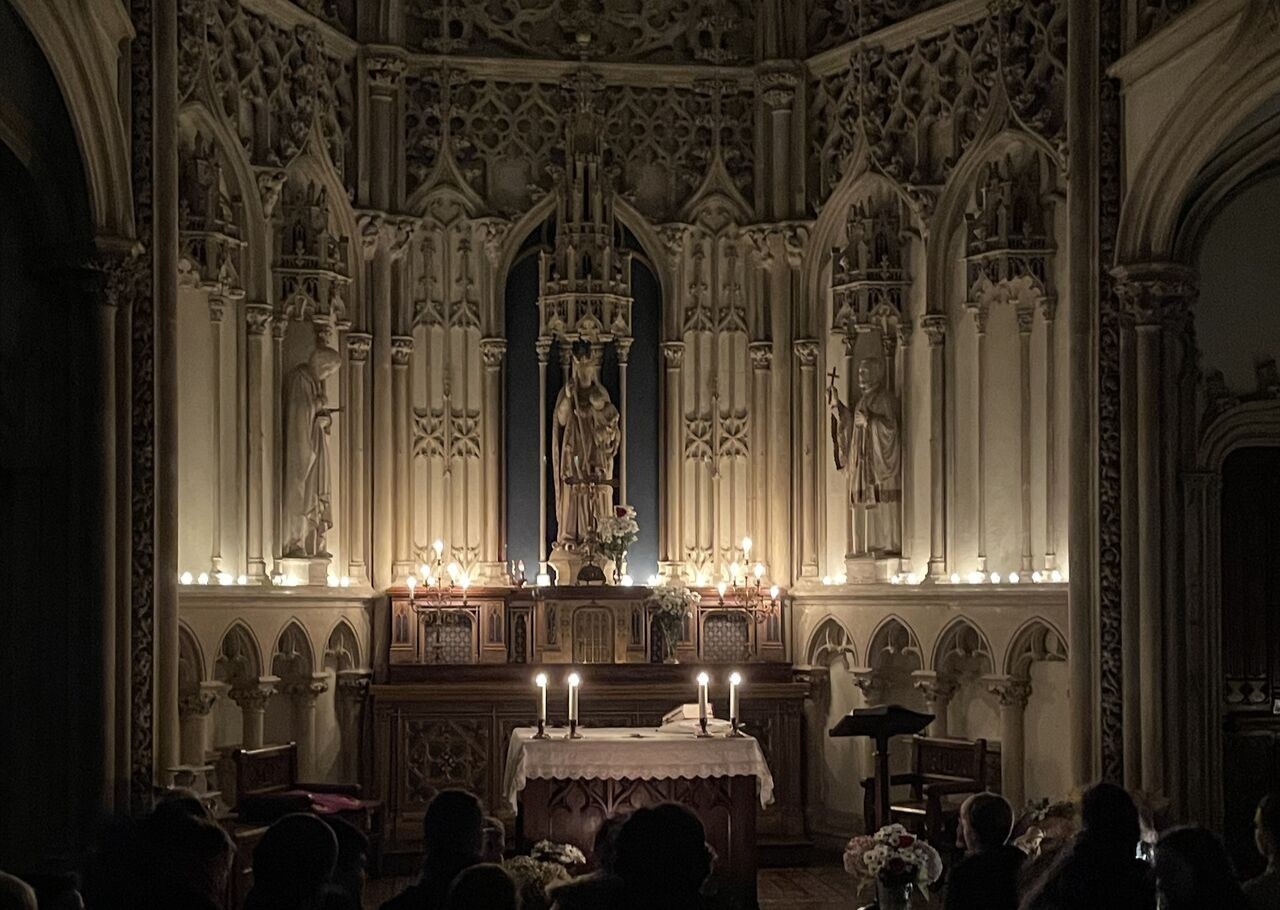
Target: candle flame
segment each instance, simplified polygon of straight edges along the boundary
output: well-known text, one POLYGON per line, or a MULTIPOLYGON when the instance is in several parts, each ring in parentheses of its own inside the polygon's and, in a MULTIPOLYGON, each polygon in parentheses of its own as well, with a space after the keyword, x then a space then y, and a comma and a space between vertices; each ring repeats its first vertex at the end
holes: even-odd
POLYGON ((702 672, 698 674, 697 679, 698 685, 705 686, 709 684, 709 677, 706 672, 702 672))
POLYGON ((734 671, 729 677, 729 681, 732 686, 737 686, 741 684, 742 678, 740 674, 734 671))
POLYGON ((546 673, 538 673, 535 678, 535 683, 538 687, 545 688, 548 684, 548 678, 546 673))
POLYGON ((580 685, 581 681, 579 674, 575 673, 571 673, 568 678, 568 684, 572 687, 576 687, 580 685))

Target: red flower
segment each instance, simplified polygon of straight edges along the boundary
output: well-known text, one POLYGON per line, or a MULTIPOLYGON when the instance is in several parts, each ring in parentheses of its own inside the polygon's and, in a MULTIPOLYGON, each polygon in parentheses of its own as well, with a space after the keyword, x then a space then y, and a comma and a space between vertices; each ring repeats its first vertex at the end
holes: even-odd
POLYGON ((627 510, 625 506, 615 506, 615 516, 619 518, 625 518, 627 514, 627 510))
POLYGON ((897 847, 902 848, 906 848, 911 846, 915 841, 914 836, 908 835, 899 835, 897 847))

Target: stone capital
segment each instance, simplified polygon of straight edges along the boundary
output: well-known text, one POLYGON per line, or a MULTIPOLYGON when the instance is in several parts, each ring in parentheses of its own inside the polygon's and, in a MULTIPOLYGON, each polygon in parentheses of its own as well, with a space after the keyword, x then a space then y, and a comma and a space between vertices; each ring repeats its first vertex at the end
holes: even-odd
POLYGON ((408 216, 388 216, 382 220, 381 227, 382 238, 393 260, 398 260, 402 258, 408 249, 418 223, 416 218, 408 216))
POLYGON ((245 307, 246 326, 248 334, 260 336, 265 334, 273 319, 273 309, 267 304, 251 304, 245 307))
POLYGON ((507 342, 505 338, 491 337, 480 340, 480 349, 484 367, 489 370, 496 371, 500 369, 507 350, 507 342))
POLYGON ((757 75, 757 86, 759 95, 769 109, 775 111, 787 109, 793 105, 801 80, 791 67, 781 68, 775 64, 761 69, 757 75))
POLYGON ((356 332, 349 332, 346 337, 349 359, 354 363, 362 363, 366 361, 371 347, 372 336, 368 333, 356 332))
POLYGON ((1034 324, 1035 310, 1033 306, 1018 306, 1015 311, 1016 321, 1018 329, 1020 335, 1029 335, 1032 333, 1034 324))
POLYGON ((367 670, 352 669, 338 671, 336 681, 336 693, 339 698, 351 700, 363 700, 367 693, 371 678, 371 671, 367 670))
POLYGON ((217 689, 202 682, 199 688, 180 692, 178 705, 180 717, 199 716, 208 716, 218 696, 217 689))
POLYGON ((1032 690, 1030 680, 1011 678, 993 680, 989 682, 988 690, 996 696, 1002 708, 1010 708, 1025 709, 1032 690))
POLYGON ((376 254, 381 241, 384 235, 383 230, 386 216, 382 212, 367 211, 359 213, 357 223, 362 252, 366 260, 372 260, 376 254))
POLYGON ((657 233, 662 241, 667 255, 673 260, 678 260, 683 252, 692 229, 691 225, 676 222, 660 225, 657 229, 657 233))
POLYGON ((773 354, 773 344, 769 341, 754 341, 749 343, 749 353, 754 371, 767 371, 771 369, 773 354))
POLYGON ((752 262, 759 269, 768 271, 777 263, 777 258, 773 252, 771 238, 773 234, 772 225, 749 225, 741 230, 741 237, 749 244, 748 251, 752 262))
POLYGON ((931 347, 943 345, 948 331, 949 323, 948 317, 943 314, 926 314, 920 318, 920 327, 924 332, 931 347))
POLYGON ((406 62, 400 51, 379 48, 377 49, 367 49, 364 64, 370 92, 376 95, 391 95, 399 86, 406 70, 406 62))
POLYGON ((1117 266, 1111 273, 1124 315, 1138 328, 1158 327, 1178 320, 1184 316, 1198 295, 1198 282, 1196 272, 1189 267, 1172 263, 1147 263, 1117 266))
POLYGON ((854 684, 863 694, 868 704, 874 706, 880 703, 884 693, 884 680, 878 670, 862 668, 851 671, 854 684))
POLYGON ((233 683, 227 695, 244 711, 257 710, 265 710, 266 703, 276 692, 280 681, 279 677, 267 676, 252 680, 244 680, 233 683))
POLYGON ((475 231, 482 246, 487 260, 491 268, 496 268, 502 251, 502 245, 511 227, 511 222, 505 219, 494 217, 478 218, 474 223, 475 231))
POLYGON ((904 348, 909 347, 914 329, 912 320, 907 316, 897 322, 896 327, 897 340, 899 345, 904 348))
POLYGON ((414 338, 410 336, 392 336, 391 341, 391 359, 394 366, 407 366, 410 362, 414 347, 414 338))
POLYGON ((328 675, 322 673, 290 679, 283 686, 281 691, 298 701, 313 701, 328 690, 328 675))
POLYGON ((819 342, 814 339, 799 339, 794 342, 794 352, 802 368, 811 368, 816 365, 819 351, 819 342))
POLYGON ((667 369, 678 369, 682 367, 684 358, 685 348, 684 342, 678 341, 670 341, 661 343, 661 347, 667 369))
POLYGON ((954 678, 927 671, 919 671, 913 674, 914 679, 913 685, 923 696, 926 702, 930 704, 944 704, 949 703, 959 689, 959 684, 954 678))
POLYGON ((979 336, 984 336, 987 332, 990 310, 989 304, 983 303, 972 303, 967 308, 974 321, 975 329, 979 336))

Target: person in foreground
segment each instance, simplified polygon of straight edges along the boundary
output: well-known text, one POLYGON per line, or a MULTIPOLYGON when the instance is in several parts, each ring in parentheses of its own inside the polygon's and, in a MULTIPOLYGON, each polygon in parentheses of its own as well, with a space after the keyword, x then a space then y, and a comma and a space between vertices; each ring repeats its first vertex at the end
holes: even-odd
POLYGON ((1155 847, 1154 864, 1159 908, 1163 910, 1203 910, 1208 907, 1217 910, 1245 910, 1247 904, 1224 846, 1218 837, 1202 827, 1185 826, 1169 830, 1160 837, 1155 847))
POLYGON ((1280 907, 1280 794, 1268 794, 1259 802, 1255 815, 1255 841, 1258 851, 1267 860, 1267 867, 1262 874, 1246 883, 1243 889, 1251 910, 1272 910, 1280 907))
POLYGON ((658 908, 665 910, 698 910, 704 906, 700 891, 712 868, 713 854, 706 842, 703 824, 691 810, 674 802, 639 809, 630 816, 619 831, 616 846, 615 870, 623 884, 621 898, 616 905, 631 910, 658 908))
POLYGON ((1150 910, 1155 907, 1155 893, 1150 868, 1135 856, 1141 833, 1138 810, 1127 792, 1115 784, 1101 783, 1090 787, 1082 796, 1081 813, 1083 828, 1069 847, 1065 848, 1039 881, 1032 885, 1021 906, 1025 910, 1150 910))
POLYGON ((323 906, 326 890, 331 881, 338 855, 338 842, 333 830, 316 816, 304 813, 295 813, 283 817, 270 826, 255 849, 253 856, 254 885, 246 901, 245 910, 318 910, 323 906))
POLYGON ((520 903, 515 882, 502 866, 494 863, 481 863, 465 870, 456 877, 449 890, 445 910, 519 910, 520 903))
POLYGON ((629 816, 623 812, 606 818, 598 829, 593 844, 593 856, 599 866, 598 870, 555 886, 551 890, 552 910, 612 910, 618 900, 623 888, 622 880, 616 875, 616 845, 619 832, 629 816))
POLYGON ((427 806, 423 822, 425 855, 422 875, 418 882, 382 905, 381 910, 444 910, 451 883, 465 870, 480 863, 484 844, 484 813, 480 801, 471 793, 456 788, 439 791, 427 806))
POLYGON ((1018 910, 1018 872, 1026 856, 1021 850, 1007 843, 1014 822, 1012 808, 1002 796, 992 793, 978 793, 967 798, 960 808, 959 842, 968 855, 951 871, 946 888, 944 910, 1018 910))

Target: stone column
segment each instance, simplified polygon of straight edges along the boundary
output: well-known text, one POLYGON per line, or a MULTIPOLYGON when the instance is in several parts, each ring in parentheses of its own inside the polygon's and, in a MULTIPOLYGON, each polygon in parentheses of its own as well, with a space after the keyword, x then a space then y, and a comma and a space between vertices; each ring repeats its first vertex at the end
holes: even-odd
POLYGON ((361 778, 359 764, 362 736, 362 713, 371 676, 370 670, 341 670, 337 672, 335 704, 340 734, 340 770, 342 782, 359 782, 361 778))
POLYGON ((180 763, 189 767, 199 767, 205 765, 208 751, 210 711, 223 684, 211 681, 202 681, 198 688, 180 693, 179 701, 179 715, 181 738, 180 763))
MULTIPOLYGON (((269 547, 273 556, 282 556, 284 548, 284 451, 285 447, 284 380, 284 342, 289 323, 288 316, 282 311, 274 315, 271 325, 272 348, 270 393, 271 411, 270 429, 266 445, 271 454, 270 467, 272 493, 270 497, 271 530, 269 547)), ((321 325, 316 323, 317 341, 321 338, 321 325)))
POLYGON ((799 386, 800 397, 798 464, 800 495, 796 516, 799 523, 799 560, 801 577, 813 578, 819 574, 819 559, 817 551, 818 528, 817 523, 818 514, 816 491, 820 463, 817 454, 816 415, 815 411, 817 399, 816 372, 820 344, 815 339, 799 339, 793 345, 800 369, 799 386))
POLYGON ((502 393, 503 389, 502 368, 507 348, 506 339, 493 337, 480 340, 480 349, 483 362, 481 406, 484 417, 484 447, 482 453, 484 535, 481 558, 489 564, 488 575, 496 581, 504 576, 502 541, 502 507, 503 469, 501 457, 503 450, 502 422, 503 412, 502 393))
POLYGON ((402 134, 396 96, 406 68, 406 62, 399 53, 388 48, 366 48, 365 65, 366 82, 369 93, 368 127, 370 140, 365 147, 369 152, 369 165, 360 171, 361 190, 370 205, 385 210, 397 210, 404 189, 398 185, 398 169, 393 163, 403 159, 398 153, 402 142, 402 134))
MULTIPOLYGON (((769 549, 772 528, 769 504, 769 490, 773 482, 773 477, 770 467, 769 423, 771 411, 771 371, 773 351, 772 343, 768 341, 754 341, 749 344, 753 381, 752 404, 752 442, 754 449, 755 473, 752 495, 756 506, 751 528, 764 546, 758 553, 758 558, 767 563, 773 556, 769 549)), ((775 577, 771 570, 769 578, 775 577)))
POLYGON ((830 684, 830 670, 826 667, 813 667, 806 670, 797 670, 796 682, 808 683, 808 687, 803 703, 803 715, 806 734, 805 739, 806 773, 808 781, 805 811, 810 828, 820 828, 824 820, 827 802, 826 792, 825 746, 827 739, 831 699, 830 684))
POLYGON ((948 710, 950 702, 960 687, 954 678, 929 671, 916 671, 913 675, 915 680, 914 687, 922 693, 929 712, 934 715, 934 719, 930 724, 928 730, 930 736, 946 738, 949 734, 949 723, 948 710))
POLYGON ((941 314, 928 314, 921 317, 921 326, 928 340, 930 356, 930 468, 931 506, 929 575, 936 580, 947 577, 946 423, 945 382, 945 341, 948 328, 948 318, 941 314))
POLYGON ((914 522, 911 504, 913 500, 913 479, 910 432, 910 371, 909 367, 910 345, 913 329, 911 320, 905 317, 897 324, 897 345, 896 384, 899 403, 899 443, 903 454, 900 505, 901 514, 900 573, 908 574, 912 573, 912 539, 914 522))
MULTIPOLYGON (((864 706, 870 708, 882 705, 884 701, 886 681, 878 670, 866 668, 850 670, 855 685, 862 694, 864 706)), ((874 740, 868 738, 863 747, 862 778, 874 778, 876 766, 876 748, 874 740)), ((875 801, 873 792, 870 798, 873 806, 875 801)))
POLYGON ((242 713, 242 748, 249 749, 261 748, 263 744, 265 710, 267 701, 275 692, 280 679, 273 676, 265 676, 254 680, 238 681, 232 685, 228 695, 240 708, 242 713))
POLYGON ((283 689, 289 695, 292 703, 292 731, 297 747, 299 775, 302 781, 315 781, 319 778, 316 764, 316 703, 319 696, 328 689, 327 674, 320 673, 290 681, 283 689))
POLYGON ((371 511, 373 559, 368 571, 375 587, 386 588, 394 582, 393 564, 395 560, 394 524, 395 504, 393 427, 396 419, 392 391, 392 311, 390 271, 392 267, 389 252, 381 241, 380 216, 372 214, 365 231, 374 235, 368 242, 374 249, 365 255, 371 258, 369 301, 369 316, 372 333, 371 367, 373 427, 372 432, 372 500, 371 511))
POLYGON ((1186 307, 1195 294, 1195 276, 1191 270, 1167 262, 1118 267, 1114 272, 1116 288, 1127 315, 1135 327, 1135 362, 1133 372, 1136 420, 1138 587, 1138 633, 1140 653, 1137 669, 1141 696, 1141 788, 1150 795, 1165 794, 1167 761, 1164 709, 1167 699, 1174 697, 1165 685, 1165 624, 1176 619, 1176 606, 1165 599, 1165 535, 1176 533, 1175 524, 1181 516, 1169 515, 1164 495, 1167 465, 1166 435, 1179 433, 1180 416, 1170 412, 1161 392, 1166 380, 1163 358, 1165 328, 1182 325, 1186 307))
POLYGON ((664 471, 666 488, 664 550, 662 571, 670 578, 675 579, 683 577, 685 562, 682 538, 683 522, 683 409, 681 380, 685 346, 682 341, 668 341, 661 344, 665 367, 664 387, 665 461, 664 471))
POLYGON ((391 339, 393 436, 394 542, 393 578, 399 579, 414 573, 416 567, 413 552, 413 515, 410 484, 411 469, 410 422, 411 403, 409 383, 410 379, 410 365, 414 344, 413 336, 396 336, 391 339))
POLYGON ((548 572, 547 531, 547 487, 546 476, 549 460, 548 455, 546 390, 547 392, 547 370, 551 346, 550 339, 539 339, 536 343, 536 352, 538 360, 539 388, 539 568, 540 575, 548 572))
POLYGON ((1032 421, 1031 392, 1031 340, 1035 309, 1028 307, 1019 307, 1016 312, 1020 346, 1020 473, 1021 499, 1021 571, 1026 575, 1034 570, 1031 537, 1032 506, 1031 499, 1031 443, 1032 421))
POLYGON ((1003 794, 1017 812, 1025 803, 1024 780, 1024 763, 1025 747, 1024 724, 1026 703, 1031 693, 1030 681, 1011 677, 994 681, 989 690, 998 697, 1000 708, 1001 738, 1001 758, 1003 781, 1003 794))
POLYGON ((631 339, 619 339, 615 345, 618 362, 619 378, 619 403, 620 423, 619 456, 618 460, 619 468, 619 504, 628 504, 627 487, 628 397, 627 373, 629 353, 632 342, 631 339))
POLYGON ((267 505, 264 483, 264 464, 267 457, 264 406, 266 397, 267 329, 272 320, 272 311, 269 305, 254 302, 246 307, 247 389, 246 407, 248 460, 247 497, 247 553, 248 575, 260 579, 266 576, 266 561, 264 557, 264 516, 267 505))
POLYGON ((214 459, 213 480, 211 487, 211 541, 210 574, 216 577, 223 569, 222 550, 222 476, 223 472, 222 415, 222 335, 224 312, 224 302, 219 296, 209 296, 210 333, 212 367, 211 372, 211 398, 210 419, 213 431, 212 442, 214 459))
POLYGON ((1046 297, 1041 303, 1041 311, 1045 329, 1045 424, 1046 428, 1045 447, 1045 482, 1046 490, 1045 513, 1045 546, 1044 567, 1047 572, 1057 568, 1056 556, 1057 542, 1057 462, 1056 391, 1057 387, 1055 337, 1056 300, 1046 297))
POLYGON ((987 571, 986 539, 985 466, 985 447, 986 443, 985 420, 986 355, 985 342, 989 312, 987 304, 977 304, 970 308, 975 323, 976 341, 975 426, 976 444, 975 489, 977 532, 977 570, 985 575, 987 571))
POLYGON ((764 129, 769 179, 763 182, 766 192, 763 211, 769 217, 779 219, 789 218, 804 210, 803 181, 803 167, 797 167, 797 157, 804 152, 797 149, 793 134, 794 106, 801 78, 793 70, 796 64, 773 61, 763 65, 757 76, 758 93, 765 110, 764 129))
POLYGON ((348 484, 350 508, 347 518, 349 525, 348 575, 354 585, 363 586, 369 582, 367 567, 368 533, 366 518, 368 511, 368 479, 366 473, 366 429, 365 412, 368 359, 372 338, 368 333, 350 331, 347 335, 348 360, 350 365, 348 395, 348 484))

